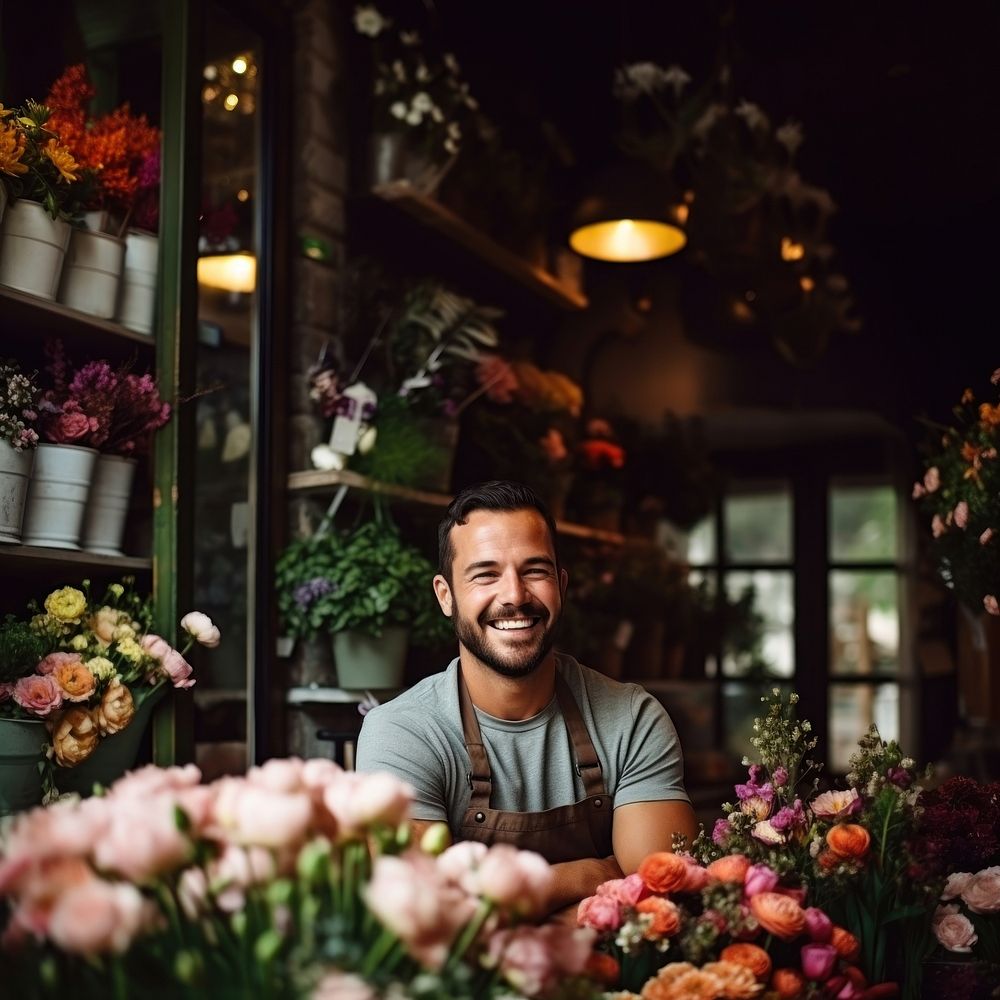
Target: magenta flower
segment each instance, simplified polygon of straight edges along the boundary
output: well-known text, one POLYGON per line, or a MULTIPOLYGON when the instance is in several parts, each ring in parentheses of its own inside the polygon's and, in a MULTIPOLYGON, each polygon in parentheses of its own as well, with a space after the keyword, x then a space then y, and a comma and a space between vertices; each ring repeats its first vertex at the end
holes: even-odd
POLYGON ((838 954, 835 948, 831 945, 819 943, 813 943, 802 946, 800 953, 803 974, 809 979, 818 982, 825 982, 831 975, 836 965, 838 954))

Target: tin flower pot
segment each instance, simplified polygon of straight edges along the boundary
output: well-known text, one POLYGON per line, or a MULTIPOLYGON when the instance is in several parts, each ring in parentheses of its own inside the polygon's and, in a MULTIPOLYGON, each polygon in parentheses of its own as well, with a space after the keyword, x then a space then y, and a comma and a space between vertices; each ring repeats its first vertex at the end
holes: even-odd
POLYGON ((43 721, 0 718, 0 816, 8 815, 40 804, 42 797, 41 773, 40 766, 44 759, 48 735, 43 721))
POLYGON ((153 334, 158 266, 159 241, 156 235, 129 229, 125 239, 125 251, 122 278, 116 316, 117 322, 137 333, 153 334))
POLYGON ((71 232, 69 224, 61 219, 52 219, 40 203, 18 198, 8 206, 0 226, 0 284, 50 300, 55 299, 71 232))
POLYGON ((73 445, 43 443, 37 446, 33 472, 28 491, 23 528, 23 544, 54 548, 78 549, 90 487, 98 454, 96 450, 73 445))
POLYGON ((333 637, 334 656, 339 687, 347 690, 392 689, 402 687, 409 634, 408 629, 402 626, 393 626, 384 629, 382 636, 377 638, 358 632, 348 631, 336 633, 333 637))
POLYGON ((432 157, 426 147, 419 144, 405 131, 374 132, 370 139, 368 164, 370 184, 374 188, 398 181, 407 181, 418 193, 433 196, 457 158, 453 154, 446 159, 432 157))
POLYGON ((125 252, 125 241, 103 232, 74 228, 63 267, 58 296, 60 302, 79 311, 104 319, 111 318, 115 312, 125 252))
POLYGON ((17 544, 21 542, 21 534, 26 500, 35 451, 27 448, 20 451, 16 450, 5 440, 0 440, 0 543, 17 544))
POLYGON ((97 460, 86 509, 82 539, 82 547, 87 551, 105 555, 122 556, 122 543, 132 487, 137 464, 135 459, 112 455, 100 455, 97 460))

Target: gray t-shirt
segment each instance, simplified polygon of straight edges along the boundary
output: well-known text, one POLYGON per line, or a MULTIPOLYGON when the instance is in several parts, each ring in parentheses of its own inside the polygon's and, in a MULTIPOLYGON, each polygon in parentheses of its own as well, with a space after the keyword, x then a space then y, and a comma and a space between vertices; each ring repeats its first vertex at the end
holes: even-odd
MULTIPOLYGON (((359 771, 389 771, 414 787, 413 819, 446 821, 453 830, 460 826, 472 794, 467 779, 469 760, 463 737, 458 692, 458 658, 444 672, 433 675, 366 715, 357 747, 356 766, 359 771)), ((673 724, 660 702, 638 685, 621 683, 583 666, 571 657, 557 653, 557 666, 576 700, 602 766, 605 783, 616 807, 636 801, 689 800, 684 786, 681 747, 673 724)), ((524 721, 503 721, 476 709, 493 780, 491 807, 504 811, 537 812, 578 801, 584 797, 583 781, 576 773, 572 744, 555 696, 539 714, 524 721)))

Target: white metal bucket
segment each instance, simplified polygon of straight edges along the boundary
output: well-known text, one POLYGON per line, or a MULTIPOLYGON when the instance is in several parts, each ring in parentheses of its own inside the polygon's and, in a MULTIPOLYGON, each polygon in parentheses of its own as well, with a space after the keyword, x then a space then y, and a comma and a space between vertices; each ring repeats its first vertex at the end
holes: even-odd
POLYGON ((73 445, 57 444, 38 444, 26 505, 23 529, 23 543, 43 547, 78 549, 90 486, 98 454, 96 450, 73 445))
POLYGON ((34 456, 34 449, 26 448, 20 451, 15 450, 7 441, 0 441, 0 543, 19 544, 21 540, 21 533, 26 499, 34 456))
POLYGON ((148 334, 153 333, 158 263, 159 240, 155 235, 129 230, 125 239, 126 244, 123 273, 116 317, 122 325, 137 332, 148 334))
POLYGON ((123 554, 121 548, 133 480, 137 464, 135 459, 111 455, 100 455, 97 461, 86 510, 82 546, 85 550, 104 555, 119 556, 123 554))
POLYGON ((53 220, 39 203, 18 199, 8 205, 0 229, 0 284, 50 300, 55 299, 71 230, 69 224, 60 219, 53 220))
POLYGON ((74 229, 72 235, 63 268, 59 292, 59 302, 85 313, 106 319, 114 316, 125 251, 125 241, 102 232, 79 229, 74 229))

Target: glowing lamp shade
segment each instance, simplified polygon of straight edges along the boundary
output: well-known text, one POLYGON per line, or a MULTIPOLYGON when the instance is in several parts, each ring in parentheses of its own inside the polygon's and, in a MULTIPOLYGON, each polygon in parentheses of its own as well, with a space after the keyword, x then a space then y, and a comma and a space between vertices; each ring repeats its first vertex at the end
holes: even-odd
POLYGON ((640 161, 620 160, 606 166, 590 178, 580 196, 570 220, 568 240, 571 248, 580 255, 602 261, 629 263, 656 260, 676 253, 683 249, 687 240, 678 208, 684 208, 669 177, 640 161))
POLYGON ((249 253, 230 254, 199 257, 197 264, 197 276, 199 284, 205 287, 240 293, 250 293, 256 289, 256 260, 254 255, 249 253))
POLYGON ((687 241, 684 231, 677 226, 664 221, 624 218, 615 220, 600 221, 580 226, 571 233, 569 242, 573 250, 583 256, 610 262, 643 262, 668 256, 682 250, 687 241))

